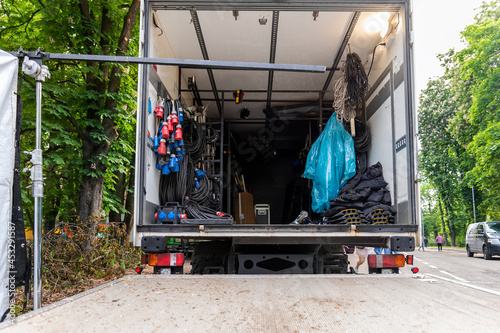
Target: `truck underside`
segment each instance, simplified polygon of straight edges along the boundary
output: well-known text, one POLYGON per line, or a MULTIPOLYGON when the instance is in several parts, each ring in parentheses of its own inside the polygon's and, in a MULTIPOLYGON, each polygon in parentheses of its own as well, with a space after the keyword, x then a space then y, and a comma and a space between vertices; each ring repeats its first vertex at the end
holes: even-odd
MULTIPOLYGON (((412 103, 410 21, 408 1, 363 1, 354 5, 347 1, 255 2, 185 2, 162 0, 143 2, 143 15, 141 23, 141 57, 213 60, 229 63, 238 62, 239 68, 194 68, 187 66, 142 66, 141 73, 137 134, 136 193, 134 241, 147 254, 142 262, 155 265, 157 273, 165 266, 170 273, 177 271, 174 255, 167 259, 164 253, 191 255, 192 273, 200 274, 217 273, 264 274, 281 273, 348 273, 348 264, 343 245, 389 247, 394 251, 413 251, 418 228, 415 144, 415 117, 412 103), (340 169, 350 163, 356 170, 335 184, 334 195, 315 195, 319 180, 304 178, 312 150, 323 137, 328 138, 330 127, 338 125, 354 142, 354 155, 340 169), (339 86, 351 89, 347 81, 366 75, 365 90, 354 106, 338 102, 339 86), (375 169, 380 185, 361 185, 375 169), (277 65, 267 70, 256 69, 256 64, 277 65), (319 210, 317 200, 326 202, 319 210), (352 59, 357 61, 353 76, 352 59), (359 194, 358 201, 348 199, 359 194)), ((317 159, 330 161, 347 148, 341 145, 329 157, 319 153, 317 159)))

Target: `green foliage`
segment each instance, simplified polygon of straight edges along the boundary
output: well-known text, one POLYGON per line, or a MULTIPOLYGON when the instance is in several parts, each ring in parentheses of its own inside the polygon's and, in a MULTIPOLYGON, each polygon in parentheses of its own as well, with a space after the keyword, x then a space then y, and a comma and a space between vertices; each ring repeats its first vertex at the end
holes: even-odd
POLYGON ((466 177, 468 182, 475 185, 481 191, 479 209, 485 219, 496 219, 500 217, 499 209, 500 199, 500 177, 497 176, 500 156, 497 148, 500 144, 499 130, 500 126, 500 103, 498 99, 498 93, 500 85, 500 1, 494 1, 488 4, 483 4, 481 12, 476 16, 476 23, 468 27, 462 32, 462 36, 469 46, 456 54, 455 61, 461 69, 460 80, 472 82, 468 87, 471 98, 468 121, 471 126, 475 131, 467 146, 467 153, 474 161, 466 177))
MULTIPOLYGON (((500 1, 483 4, 481 11, 476 18, 476 23, 465 28, 462 33, 462 38, 468 44, 462 51, 456 52, 452 50, 440 58, 446 71, 444 76, 429 82, 420 99, 419 122, 420 130, 419 135, 422 145, 420 160, 423 176, 429 180, 429 184, 436 192, 435 206, 441 203, 444 210, 437 215, 446 222, 437 227, 442 232, 454 233, 459 244, 463 242, 465 231, 468 224, 473 221, 472 198, 472 190, 474 189, 477 211, 477 220, 494 219, 500 218, 500 178, 499 173, 500 159, 500 103, 497 96, 500 86, 500 1)), ((433 227, 437 226, 434 221, 436 213, 435 209, 423 210, 424 222, 433 227)))
POLYGON ((476 135, 468 148, 468 152, 476 156, 476 163, 474 167, 467 175, 469 179, 473 180, 485 194, 485 199, 479 208, 484 211, 490 220, 496 220, 500 219, 500 121, 489 125, 485 130, 481 131, 476 135))
MULTIPOLYGON (((87 216, 81 216, 81 208, 88 203, 79 199, 86 196, 80 184, 96 179, 96 186, 105 186, 103 211, 124 211, 124 203, 113 194, 113 184, 117 172, 128 174, 134 162, 135 123, 137 68, 123 65, 68 61, 45 61, 52 75, 43 85, 43 137, 44 173, 45 179, 44 218, 46 225, 53 226, 57 220, 76 221, 79 214, 83 221, 87 216)), ((2 21, 0 28, 1 49, 15 51, 21 46, 28 51, 34 51, 40 46, 43 52, 134 56, 138 54, 138 24, 133 24, 133 20, 127 21, 132 25, 130 37, 122 34, 126 16, 129 12, 138 13, 138 2, 130 0, 69 0, 1 0, 0 17, 2 21)), ((32 78, 24 77, 21 93, 24 104, 21 141, 21 150, 31 151, 35 145, 35 106, 34 95, 35 84, 32 78)), ((26 214, 31 215, 32 198, 24 192, 23 197, 26 214)), ((30 183, 29 174, 23 174, 23 188, 30 183)), ((22 167, 28 163, 29 156, 22 156, 22 167)), ((94 214, 100 215, 100 211, 93 211, 94 214)))

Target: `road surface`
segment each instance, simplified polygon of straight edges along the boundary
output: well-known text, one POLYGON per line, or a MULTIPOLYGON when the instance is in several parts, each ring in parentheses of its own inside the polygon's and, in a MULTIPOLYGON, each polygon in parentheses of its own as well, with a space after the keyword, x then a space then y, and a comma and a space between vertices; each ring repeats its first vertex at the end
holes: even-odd
MULTIPOLYGON (((415 252, 416 260, 423 274, 411 275, 407 266, 397 275, 210 275, 201 276, 187 275, 168 276, 138 275, 125 277, 78 296, 70 298, 17 319, 14 324, 2 324, 0 332, 211 332, 440 332, 498 332, 498 305, 500 301, 500 289, 492 282, 498 279, 499 260, 486 261, 481 258, 467 258, 465 253, 446 251, 439 253, 435 251, 415 252)), ((350 255, 351 262, 356 258, 350 255)))
MULTIPOLYGON (((442 252, 438 252, 436 248, 428 248, 425 252, 421 251, 414 252, 415 260, 415 265, 419 267, 421 272, 427 276, 438 278, 442 280, 449 280, 453 283, 460 283, 471 288, 484 289, 500 296, 500 256, 493 256, 492 260, 484 260, 483 254, 475 254, 473 258, 468 258, 465 250, 450 249, 444 248, 442 252)), ((500 298, 498 303, 500 306, 500 298)))

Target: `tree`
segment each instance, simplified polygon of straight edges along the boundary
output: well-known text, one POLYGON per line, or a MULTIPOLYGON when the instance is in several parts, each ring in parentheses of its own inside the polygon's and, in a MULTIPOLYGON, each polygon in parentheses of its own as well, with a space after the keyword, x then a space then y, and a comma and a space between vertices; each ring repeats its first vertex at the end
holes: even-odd
POLYGON ((449 132, 449 122, 455 114, 456 106, 452 91, 449 87, 446 76, 438 79, 429 81, 427 88, 423 91, 420 97, 419 124, 419 136, 421 144, 421 168, 423 173, 432 183, 436 189, 437 200, 442 222, 445 241, 448 242, 445 224, 453 246, 455 245, 456 232, 455 223, 458 218, 457 214, 458 206, 456 186, 459 182, 459 173, 460 157, 464 152, 449 132))
POLYGON ((472 137, 468 137, 467 153, 473 157, 474 165, 467 174, 467 180, 481 190, 484 200, 479 206, 481 212, 493 220, 499 217, 500 193, 500 180, 498 176, 500 136, 500 102, 497 97, 500 89, 500 7, 498 1, 494 1, 489 4, 483 4, 481 12, 477 15, 475 24, 469 26, 462 32, 462 36, 468 45, 465 49, 457 53, 454 60, 461 69, 460 80, 463 87, 468 81, 468 93, 471 97, 471 103, 467 113, 463 114, 457 122, 467 122, 476 130, 472 137))
POLYGON ((499 1, 494 1, 488 4, 484 4, 473 25, 466 27, 461 35, 467 45, 462 51, 456 52, 452 50, 439 58, 446 70, 445 75, 436 80, 430 81, 420 100, 421 106, 419 111, 420 139, 422 143, 421 164, 423 172, 436 190, 438 198, 437 205, 441 210, 442 232, 449 231, 453 245, 453 237, 463 240, 467 225, 472 222, 472 188, 476 189, 475 194, 478 210, 478 220, 499 218, 500 192, 500 179, 498 172, 500 161, 500 103, 497 97, 500 86, 500 12, 499 1))
MULTIPOLYGON (((51 62, 45 62, 51 73, 51 79, 44 84, 43 127, 44 157, 44 172, 47 177, 44 204, 45 219, 69 219, 76 211, 81 221, 88 221, 93 217, 100 217, 104 198, 106 210, 123 211, 124 200, 114 200, 114 184, 117 173, 129 174, 133 157, 135 98, 137 72, 135 68, 114 64, 89 61, 85 63, 73 62, 51 62)), ((137 21, 141 1, 133 0, 50 0, 28 1, 14 0, 10 2, 2 1, 2 19, 4 23, 0 36, 5 43, 1 48, 15 50, 21 45, 27 50, 40 46, 45 52, 110 55, 136 55, 138 46, 137 21)), ((34 115, 33 110, 33 80, 26 78, 23 90, 23 96, 26 103, 23 127, 24 151, 33 146, 34 115)))

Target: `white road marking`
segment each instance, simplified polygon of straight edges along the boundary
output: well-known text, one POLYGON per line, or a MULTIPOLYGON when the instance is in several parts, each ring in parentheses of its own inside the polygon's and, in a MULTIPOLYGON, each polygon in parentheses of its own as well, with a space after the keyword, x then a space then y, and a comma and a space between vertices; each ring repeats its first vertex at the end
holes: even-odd
POLYGON ((422 260, 415 257, 413 258, 417 261, 420 261, 421 263, 422 260))
POLYGON ((498 291, 492 290, 477 286, 473 285, 472 284, 459 281, 453 280, 439 276, 431 274, 426 274, 429 276, 439 279, 449 282, 457 284, 474 289, 488 293, 495 295, 500 296, 500 292, 498 291))
POLYGON ((459 281, 466 283, 470 282, 469 281, 465 279, 458 277, 448 272, 441 270, 439 271, 442 273, 448 275, 459 281))
POLYGON ((419 281, 434 283, 438 283, 440 282, 435 279, 431 279, 423 278, 424 279, 419 279, 419 281))
POLYGON ((422 261, 423 264, 428 265, 430 265, 426 262, 422 261))
POLYGON ((437 269, 437 267, 432 265, 429 265, 430 268, 437 269))

